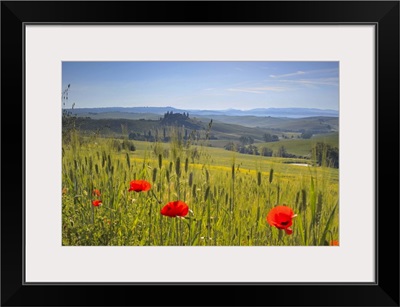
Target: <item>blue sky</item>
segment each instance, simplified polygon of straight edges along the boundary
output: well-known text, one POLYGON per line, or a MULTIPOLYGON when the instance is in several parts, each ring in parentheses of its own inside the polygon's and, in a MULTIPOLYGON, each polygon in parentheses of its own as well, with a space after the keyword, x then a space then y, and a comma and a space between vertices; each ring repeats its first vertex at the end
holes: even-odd
POLYGON ((256 108, 274 108, 297 107, 339 110, 339 62, 286 62, 222 61, 166 62, 62 62, 62 90, 70 83, 69 98, 69 103, 75 103, 75 108, 103 107, 170 106, 183 109, 193 109, 222 110, 231 108, 245 110, 256 108))

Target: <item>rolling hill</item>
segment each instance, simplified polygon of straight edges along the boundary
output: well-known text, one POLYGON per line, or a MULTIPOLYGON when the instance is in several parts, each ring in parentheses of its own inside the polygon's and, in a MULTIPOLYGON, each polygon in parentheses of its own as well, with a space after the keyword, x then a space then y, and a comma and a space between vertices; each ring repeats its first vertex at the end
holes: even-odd
POLYGON ((211 140, 237 141, 242 137, 250 137, 256 142, 264 142, 263 137, 265 133, 276 135, 282 138, 287 135, 289 137, 298 136, 303 132, 307 131, 313 134, 320 134, 338 132, 338 118, 322 117, 315 117, 295 119, 281 118, 245 117, 233 117, 225 116, 221 117, 203 118, 198 117, 190 118, 179 113, 175 113, 167 118, 161 116, 157 119, 133 119, 107 118, 95 119, 88 117, 76 117, 76 125, 82 132, 94 132, 104 135, 108 135, 123 136, 123 130, 129 133, 134 133, 138 135, 161 135, 166 127, 179 127, 183 129, 184 133, 189 134, 193 131, 205 133, 212 121, 211 129, 208 134, 211 140))
POLYGON ((206 117, 213 116, 244 116, 277 117, 298 118, 322 116, 333 117, 338 117, 339 115, 338 111, 328 109, 306 108, 261 108, 246 110, 229 109, 225 110, 202 110, 180 109, 169 107, 106 107, 102 108, 75 108, 69 111, 79 116, 89 116, 94 118, 96 116, 104 118, 105 112, 114 118, 119 114, 120 118, 127 118, 132 119, 131 116, 138 116, 133 114, 142 114, 140 118, 151 119, 147 116, 155 117, 153 116, 162 115, 168 112, 179 113, 189 113, 191 117, 196 116, 206 117))

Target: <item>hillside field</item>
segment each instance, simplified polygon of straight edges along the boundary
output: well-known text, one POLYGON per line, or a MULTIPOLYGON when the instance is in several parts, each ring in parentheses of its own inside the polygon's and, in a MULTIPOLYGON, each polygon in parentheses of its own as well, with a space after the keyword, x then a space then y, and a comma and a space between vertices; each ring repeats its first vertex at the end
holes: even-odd
MULTIPOLYGON (((258 156, 228 151, 222 148, 210 147, 209 140, 203 139, 194 144, 189 144, 173 138, 169 143, 139 141, 110 137, 106 138, 73 130, 63 140, 62 171, 62 241, 64 246, 143 246, 265 246, 292 245, 297 246, 320 245, 332 245, 339 238, 339 170, 335 168, 297 165, 291 163, 309 164, 310 160, 258 156), (290 227, 279 228, 267 222, 267 217, 277 205, 287 207, 294 212, 290 227), (173 217, 162 215, 163 208, 172 202, 183 202, 189 209, 186 215, 173 217), (145 180, 151 188, 141 191, 129 191, 131 181, 145 180), (135 150, 120 147, 124 142, 132 142, 135 150)), ((304 153, 314 140, 285 139, 274 144, 282 143, 290 150, 304 153)), ((337 135, 325 139, 333 143, 337 142, 337 135)))

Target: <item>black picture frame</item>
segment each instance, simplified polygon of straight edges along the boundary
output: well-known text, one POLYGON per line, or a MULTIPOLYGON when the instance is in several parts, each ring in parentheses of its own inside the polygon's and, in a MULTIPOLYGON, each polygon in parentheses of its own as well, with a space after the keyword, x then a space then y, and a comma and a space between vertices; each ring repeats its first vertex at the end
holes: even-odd
MULTIPOLYGON (((186 1, 109 1, 1 1, 1 128, 1 247, 1 306, 234 306, 399 306, 399 195, 398 190, 399 150, 399 1, 186 1), (353 283, 289 284, 236 283, 228 284, 211 283, 131 284, 50 284, 30 285, 24 283, 24 242, 23 237, 24 221, 23 210, 25 202, 24 189, 25 145, 24 116, 24 25, 28 23, 58 24, 81 23, 101 24, 105 23, 226 24, 375 24, 376 34, 376 143, 376 237, 377 241, 376 258, 376 282, 365 284, 353 283)), ((355 216, 355 228, 363 225, 355 216)))

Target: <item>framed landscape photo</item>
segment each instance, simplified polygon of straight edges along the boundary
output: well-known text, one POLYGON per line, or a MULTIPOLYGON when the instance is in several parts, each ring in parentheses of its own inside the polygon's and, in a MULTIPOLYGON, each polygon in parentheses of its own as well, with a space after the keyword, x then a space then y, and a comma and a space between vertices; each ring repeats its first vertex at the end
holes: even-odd
POLYGON ((399 3, 395 1, 330 2, 326 1, 192 2, 21 2, 3 1, 2 6, 2 171, 2 202, 1 305, 8 306, 238 305, 293 306, 399 306, 399 216, 398 177, 388 176, 386 170, 398 170, 399 76, 399 3), (9 128, 18 129, 21 120, 22 134, 8 134, 9 128), (22 174, 22 181, 11 180, 14 173, 22 174), (231 296, 235 289, 247 294, 231 296), (156 291, 152 297, 141 290, 156 291))
POLYGON ((339 62, 335 61, 186 61, 66 61, 62 63, 63 103, 62 136, 62 246, 179 246, 183 247, 284 246, 339 246, 339 62), (80 101, 83 106, 79 109, 74 101, 80 101), (265 224, 272 227, 266 232, 265 224))

